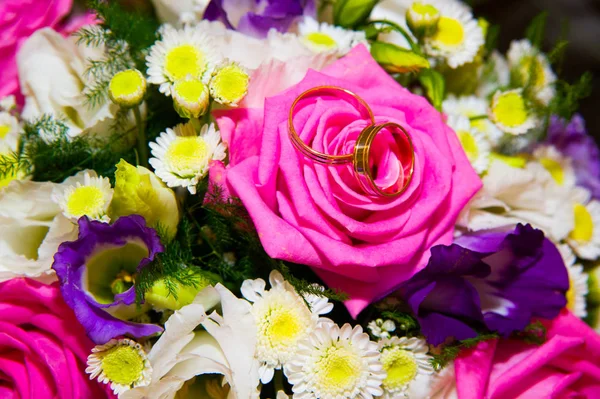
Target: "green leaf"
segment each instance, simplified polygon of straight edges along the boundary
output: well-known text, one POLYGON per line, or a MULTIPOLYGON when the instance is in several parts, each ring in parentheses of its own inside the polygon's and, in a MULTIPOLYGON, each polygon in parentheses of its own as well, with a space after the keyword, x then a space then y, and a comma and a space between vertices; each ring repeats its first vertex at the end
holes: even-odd
POLYGON ((377 4, 379 0, 338 0, 334 3, 333 13, 334 24, 345 28, 352 28, 362 24, 367 20, 376 4, 377 4))
POLYGON ((526 36, 529 41, 535 46, 539 49, 541 47, 545 33, 546 24, 547 20, 548 13, 544 11, 535 17, 532 21, 528 27, 526 31, 526 36))
POLYGON ((445 80, 442 74, 434 70, 427 69, 422 71, 419 75, 419 80, 421 84, 424 88, 427 96, 436 109, 441 110, 441 106, 445 96, 445 80))
POLYGON ((374 42, 371 46, 371 54, 380 65, 390 73, 399 73, 416 72, 422 69, 431 67, 427 59, 410 50, 402 48, 391 43, 379 42, 374 42))

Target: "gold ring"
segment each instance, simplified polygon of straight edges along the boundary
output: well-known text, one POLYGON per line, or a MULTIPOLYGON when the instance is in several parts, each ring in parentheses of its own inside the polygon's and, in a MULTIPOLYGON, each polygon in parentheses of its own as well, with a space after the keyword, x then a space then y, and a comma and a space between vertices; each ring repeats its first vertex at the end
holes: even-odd
POLYGON ((304 92, 297 97, 293 103, 290 109, 288 121, 289 133, 293 146, 308 158, 316 162, 328 165, 336 165, 348 163, 353 160, 353 154, 333 155, 322 153, 306 145, 299 136, 296 131, 293 124, 293 118, 297 104, 302 100, 316 94, 320 94, 334 91, 337 98, 340 94, 353 105, 369 120, 371 125, 375 124, 374 116, 369 106, 364 100, 354 93, 349 90, 340 87, 332 86, 319 86, 310 89, 304 92))
POLYGON ((415 153, 413 144, 409 134, 401 125, 391 122, 376 124, 372 111, 366 102, 360 97, 349 90, 334 86, 318 86, 304 92, 297 97, 290 108, 288 123, 290 139, 295 148, 308 158, 316 162, 327 165, 339 165, 352 162, 355 176, 359 184, 365 193, 369 195, 389 197, 394 197, 403 193, 408 187, 413 177, 415 160, 415 153), (336 96, 342 95, 351 103, 370 121, 369 125, 362 130, 356 141, 352 154, 334 155, 326 154, 315 150, 304 143, 295 130, 293 123, 296 107, 300 101, 312 95, 335 92, 336 96), (394 186, 382 189, 376 184, 372 168, 369 162, 372 143, 373 143, 377 134, 387 128, 393 135, 395 130, 401 133, 409 150, 410 162, 407 168, 401 163, 402 178, 394 186), (402 184, 398 185, 401 180, 402 184))
POLYGON ((415 157, 414 148, 410 136, 402 126, 396 123, 390 122, 369 126, 362 131, 356 141, 353 154, 353 165, 355 174, 358 181, 363 190, 369 194, 388 197, 394 197, 403 193, 408 187, 412 179, 414 169, 415 157), (405 139, 411 158, 407 171, 402 165, 402 185, 395 189, 382 189, 378 187, 373 176, 373 172, 369 163, 371 146, 377 134, 383 129, 394 130, 398 130, 405 139))

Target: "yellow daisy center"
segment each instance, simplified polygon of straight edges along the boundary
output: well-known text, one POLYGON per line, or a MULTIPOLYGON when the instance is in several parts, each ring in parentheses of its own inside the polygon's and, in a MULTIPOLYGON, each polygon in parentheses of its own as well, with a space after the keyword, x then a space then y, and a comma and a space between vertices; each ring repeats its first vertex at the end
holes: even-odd
POLYGON ((0 139, 4 139, 8 134, 11 130, 11 126, 7 125, 0 125, 0 139))
POLYGON ((206 67, 206 60, 204 55, 195 47, 189 44, 184 44, 172 49, 166 54, 164 68, 166 74, 170 80, 175 81, 182 79, 190 75, 193 77, 200 78, 206 67))
POLYGON ((566 294, 567 303, 566 307, 571 311, 575 310, 576 295, 574 287, 574 283, 572 279, 569 276, 569 288, 566 294))
POLYGON ((103 355, 102 362, 102 369, 107 378, 111 381, 121 385, 128 386, 138 381, 144 369, 144 360, 138 351, 134 348, 128 345, 122 345, 111 348, 103 355))
POLYGON ((131 99, 136 99, 139 101, 143 95, 146 83, 142 75, 137 70, 127 70, 115 74, 111 80, 109 86, 110 95, 118 102, 121 100, 129 101, 131 99))
POLYGON ((102 214, 105 203, 104 194, 100 188, 93 186, 79 186, 69 196, 66 202, 66 211, 70 214, 76 217, 80 217, 86 215, 90 216, 102 214))
POLYGON ((287 345, 296 341, 300 336, 304 334, 304 327, 299 321, 295 312, 283 307, 272 307, 264 323, 264 334, 274 348, 280 345, 287 345))
POLYGON ((305 35, 305 40, 309 42, 317 47, 325 49, 334 49, 337 45, 336 41, 330 36, 324 33, 320 32, 313 32, 305 35))
POLYGON ((509 92, 501 95, 496 99, 495 104, 493 104, 492 111, 496 120, 506 126, 511 127, 519 126, 527 121, 528 113, 527 113, 525 101, 519 93, 513 92, 509 92))
POLYGON ((574 207, 574 224, 575 226, 573 230, 569 235, 571 239, 582 242, 588 242, 592 239, 594 227, 594 223, 591 215, 585 206, 581 204, 576 204, 574 207))
POLYGON ((522 169, 526 166, 527 162, 526 157, 518 155, 514 156, 510 156, 494 152, 490 153, 491 159, 500 161, 511 167, 522 169))
POLYGON ((239 101, 247 93, 249 82, 249 76, 243 69, 236 65, 232 64, 220 69, 213 78, 211 82, 211 88, 214 97, 232 103, 239 101))
POLYGON ((177 82, 174 88, 177 95, 187 103, 196 103, 200 101, 202 94, 206 91, 206 87, 200 80, 196 79, 188 79, 177 82))
POLYGON ((360 359, 349 349, 345 347, 334 347, 328 348, 324 355, 317 362, 316 369, 320 371, 316 376, 320 386, 325 388, 328 392, 340 394, 351 391, 354 388, 360 377, 361 363, 360 359))
POLYGON ((522 59, 520 63, 520 73, 525 85, 531 77, 531 73, 533 72, 533 83, 535 87, 542 87, 545 83, 545 73, 544 68, 542 64, 536 56, 527 56, 522 59))
POLYGON ((412 381, 416 377, 418 370, 418 366, 413 354, 410 352, 398 347, 391 347, 383 351, 381 355, 381 360, 383 367, 387 374, 383 384, 388 390, 397 390, 402 388, 412 381))
POLYGON ((477 159, 479 155, 479 149, 477 143, 475 139, 471 133, 466 131, 459 131, 458 136, 462 146, 469 160, 473 161, 477 159))
POLYGON ((553 159, 544 157, 544 158, 539 159, 540 164, 550 173, 552 177, 558 185, 564 185, 565 175, 562 165, 557 161, 553 159))
POLYGON ((433 37, 433 41, 440 43, 445 46, 451 47, 455 47, 463 43, 465 34, 464 29, 461 23, 457 20, 446 16, 441 16, 437 26, 437 30, 433 37))
POLYGON ((190 175, 194 175, 203 169, 206 165, 209 154, 208 147, 203 138, 199 137, 177 137, 170 145, 165 154, 165 162, 172 170, 183 173, 185 178, 190 175))

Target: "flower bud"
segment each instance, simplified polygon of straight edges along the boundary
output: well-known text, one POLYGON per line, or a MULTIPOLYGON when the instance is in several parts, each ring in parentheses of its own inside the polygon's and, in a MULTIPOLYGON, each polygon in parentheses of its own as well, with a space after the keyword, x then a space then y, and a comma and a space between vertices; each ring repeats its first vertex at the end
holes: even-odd
POLYGON ((245 69, 238 64, 233 62, 225 62, 216 68, 213 73, 209 84, 211 96, 220 104, 231 106, 236 106, 244 98, 247 93, 250 79, 248 74, 245 69))
POLYGON ((114 103, 123 107, 130 108, 137 105, 142 102, 146 92, 146 80, 142 73, 134 68, 129 70, 121 71, 114 75, 109 84, 109 97, 114 103))
MULTIPOLYGON (((209 286, 216 284, 219 280, 219 276, 207 272, 188 269, 186 273, 185 279, 193 281, 195 284, 183 285, 176 279, 167 277, 157 280, 146 294, 145 299, 147 303, 158 309, 177 310, 192 303, 200 291, 209 286), (175 294, 173 296, 173 289, 175 294)), ((216 304, 209 298, 208 303, 204 303, 206 309, 208 309, 216 304)))
POLYGON ((197 118, 202 115, 205 114, 209 106, 209 93, 208 89, 204 83, 198 79, 189 77, 176 82, 173 88, 173 96, 175 109, 181 117, 188 118, 197 118))
POLYGON ((346 28, 350 28, 358 26, 364 23, 370 15, 373 9, 377 4, 379 0, 338 0, 334 2, 333 13, 334 24, 346 28))
POLYGON ((421 2, 414 2, 408 10, 407 9, 406 16, 407 24, 412 32, 418 39, 422 39, 423 37, 432 35, 435 33, 440 16, 440 14, 436 7, 430 4, 425 4, 421 2))

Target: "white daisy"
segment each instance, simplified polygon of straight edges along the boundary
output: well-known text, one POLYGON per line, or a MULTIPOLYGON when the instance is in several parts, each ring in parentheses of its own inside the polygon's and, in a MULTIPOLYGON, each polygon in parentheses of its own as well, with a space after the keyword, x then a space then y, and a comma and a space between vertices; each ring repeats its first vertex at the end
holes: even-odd
POLYGON ((504 132, 515 135, 520 135, 525 133, 537 126, 537 119, 532 113, 529 105, 523 95, 523 89, 515 89, 507 91, 498 91, 494 94, 490 108, 489 114, 491 120, 495 123, 498 128, 504 132))
POLYGON ((442 104, 443 112, 449 115, 462 115, 469 118, 470 126, 485 134, 487 141, 493 146, 498 144, 503 135, 502 131, 493 123, 488 118, 489 111, 488 107, 489 103, 484 99, 474 96, 465 96, 457 97, 450 94, 442 104))
POLYGON ((285 368, 285 372, 289 382, 293 385, 292 390, 296 399, 369 399, 384 394, 381 386, 386 374, 379 359, 380 355, 377 344, 369 340, 368 334, 364 333, 361 326, 352 327, 349 323, 340 328, 330 320, 319 324, 306 339, 299 343, 296 353, 285 368))
POLYGON ((282 369, 298 351, 298 343, 309 335, 318 325, 320 315, 330 312, 333 307, 325 298, 318 298, 310 296, 306 298, 310 305, 310 310, 306 305, 305 301, 283 277, 278 271, 272 271, 269 277, 271 289, 265 290, 266 282, 261 279, 243 281, 241 288, 242 295, 249 301, 253 303, 251 312, 254 316, 258 331, 258 341, 255 355, 260 363, 259 375, 263 384, 270 382, 273 377, 275 369, 282 369))
POLYGON ((446 2, 435 2, 435 7, 440 11, 440 16, 435 34, 429 37, 425 38, 426 49, 430 54, 444 58, 451 68, 456 68, 473 60, 484 43, 483 31, 469 10, 457 1, 448 1, 446 2))
POLYGON ((150 52, 146 60, 148 68, 148 82, 159 85, 159 91, 167 95, 171 95, 172 84, 181 79, 188 77, 199 79, 206 78, 205 72, 219 60, 210 38, 197 28, 187 26, 178 30, 168 25, 161 27, 162 40, 158 41, 151 47, 150 52))
POLYGON ((235 107, 247 94, 250 81, 249 73, 246 68, 235 62, 225 60, 212 71, 209 86, 211 95, 218 103, 235 107))
POLYGON ((172 87, 172 94, 175 108, 179 115, 184 118, 197 118, 201 115, 205 114, 208 109, 210 104, 209 91, 207 86, 199 79, 187 77, 176 82, 172 87))
POLYGON ((456 133, 467 156, 471 164, 477 173, 481 174, 487 170, 490 160, 490 146, 484 134, 477 130, 471 127, 468 117, 457 115, 450 115, 448 118, 447 123, 456 133))
POLYGON ((52 200, 58 205, 66 217, 73 221, 77 221, 80 217, 85 216, 95 220, 108 221, 107 211, 113 196, 113 191, 108 178, 97 176, 96 172, 92 170, 86 170, 65 180, 63 184, 55 186, 52 195, 52 200))
POLYGON ((393 337, 389 339, 384 339, 379 342, 379 347, 381 354, 380 360, 386 375, 382 385, 384 390, 383 399, 393 399, 406 395, 410 385, 415 379, 421 375, 429 375, 433 374, 433 368, 430 362, 431 356, 427 355, 429 349, 425 341, 419 338, 393 337))
POLYGON ((371 333, 371 335, 377 338, 390 338, 390 333, 396 330, 395 323, 391 320, 387 320, 377 319, 368 323, 367 327, 371 333))
POLYGON ((568 245, 563 244, 558 246, 559 251, 567 268, 569 279, 569 289, 566 294, 567 303, 566 307, 576 316, 582 318, 587 317, 586 302, 586 297, 588 293, 588 276, 583 270, 583 266, 579 264, 575 264, 576 257, 568 245))
POLYGON ((155 142, 149 144, 153 157, 148 161, 155 170, 155 174, 159 177, 170 187, 186 187, 192 194, 196 194, 196 185, 207 174, 210 161, 215 160, 223 160, 226 156, 225 147, 221 142, 220 134, 215 128, 213 124, 207 124, 202 127, 198 136, 192 123, 188 122, 187 124, 179 124, 173 129, 168 129, 159 136, 155 142))
POLYGON ((21 129, 18 119, 8 112, 0 112, 0 152, 5 152, 14 151, 17 149, 18 141, 21 129))
POLYGON ((304 17, 297 27, 298 35, 303 44, 315 53, 334 51, 338 56, 342 56, 346 54, 355 46, 360 43, 367 45, 365 33, 356 31, 346 30, 340 27, 330 25, 324 22, 320 23, 316 20, 310 17, 304 17))
POLYGON ((90 379, 98 378, 100 383, 110 384, 112 390, 117 395, 134 388, 148 385, 151 380, 152 368, 145 352, 140 344, 130 339, 113 339, 103 345, 98 345, 92 349, 92 353, 88 356, 87 363, 86 373, 90 374, 90 379))
POLYGON ((481 67, 479 79, 479 85, 476 90, 475 93, 478 97, 485 98, 489 97, 499 89, 508 86, 510 82, 510 69, 506 58, 496 50, 494 50, 485 64, 481 67))
POLYGON ((555 93, 554 84, 556 80, 556 76, 552 70, 549 62, 546 56, 533 46, 527 39, 511 42, 507 55, 512 75, 515 83, 523 87, 531 83, 532 84, 535 97, 544 105, 548 105, 554 96, 555 93), (534 81, 530 82, 531 78, 534 81))
POLYGON ((574 220, 574 227, 566 239, 568 243, 579 257, 588 260, 594 260, 600 257, 600 202, 596 200, 592 200, 587 202, 585 198, 581 198, 573 204, 574 220))
POLYGON ((533 153, 534 158, 545 168, 559 186, 574 187, 576 183, 576 177, 572 165, 572 160, 569 158, 562 155, 554 146, 548 145, 542 145, 536 149, 533 153))

